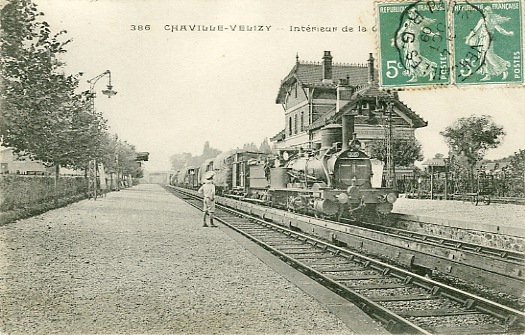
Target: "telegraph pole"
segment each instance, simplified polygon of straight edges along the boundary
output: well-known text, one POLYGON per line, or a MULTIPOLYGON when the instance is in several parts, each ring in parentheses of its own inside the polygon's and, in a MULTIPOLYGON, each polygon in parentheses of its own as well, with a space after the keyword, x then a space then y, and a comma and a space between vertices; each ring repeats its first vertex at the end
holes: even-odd
POLYGON ((387 172, 387 187, 392 188, 396 188, 396 183, 395 166, 393 154, 393 104, 392 97, 389 97, 387 101, 388 126, 388 130, 386 134, 386 142, 387 160, 386 164, 387 172))

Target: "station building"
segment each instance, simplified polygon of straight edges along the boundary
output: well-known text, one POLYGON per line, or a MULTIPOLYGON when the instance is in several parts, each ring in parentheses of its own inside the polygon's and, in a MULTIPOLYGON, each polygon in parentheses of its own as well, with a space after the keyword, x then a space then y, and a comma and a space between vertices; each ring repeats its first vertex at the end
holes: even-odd
POLYGON ((289 73, 281 82, 275 103, 282 105, 285 116, 285 128, 271 139, 276 145, 277 149, 291 148, 296 149, 302 148, 307 149, 316 143, 321 143, 320 130, 326 125, 335 123, 342 124, 342 114, 349 113, 354 115, 355 131, 357 137, 367 152, 367 145, 372 141, 384 141, 391 125, 392 129, 392 138, 399 139, 409 139, 414 138, 414 133, 416 129, 427 126, 427 122, 419 116, 400 100, 397 92, 384 91, 379 88, 377 79, 378 73, 374 66, 374 59, 371 53, 366 64, 355 64, 333 63, 331 51, 325 51, 321 62, 309 62, 301 61, 297 55, 295 64, 289 73))

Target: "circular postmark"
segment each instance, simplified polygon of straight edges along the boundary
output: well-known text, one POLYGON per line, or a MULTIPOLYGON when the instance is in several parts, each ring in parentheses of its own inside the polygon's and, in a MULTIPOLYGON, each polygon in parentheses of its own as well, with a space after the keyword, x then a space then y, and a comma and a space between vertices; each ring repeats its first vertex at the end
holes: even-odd
POLYGON ((379 19, 380 51, 382 75, 382 85, 389 86, 444 85, 450 83, 450 53, 448 42, 449 36, 447 14, 447 3, 443 1, 426 1, 420 0, 411 3, 398 2, 379 5, 379 19))

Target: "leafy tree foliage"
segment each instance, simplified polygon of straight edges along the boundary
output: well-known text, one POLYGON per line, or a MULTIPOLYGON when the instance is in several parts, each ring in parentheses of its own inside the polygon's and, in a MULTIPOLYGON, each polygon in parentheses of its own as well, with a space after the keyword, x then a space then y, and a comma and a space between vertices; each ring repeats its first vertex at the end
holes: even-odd
POLYGON ((259 151, 259 149, 257 145, 253 142, 249 143, 245 143, 243 146, 243 150, 245 150, 255 152, 259 151))
POLYGON ((506 134, 502 126, 495 124, 490 116, 486 115, 478 116, 472 115, 472 116, 461 118, 457 120, 450 126, 440 133, 444 138, 450 150, 451 164, 454 173, 460 176, 466 174, 470 180, 471 187, 471 191, 475 190, 474 181, 475 177, 474 170, 477 163, 482 160, 485 154, 488 149, 498 147, 506 134))
MULTIPOLYGON (((412 166, 414 162, 423 160, 422 148, 420 143, 415 138, 410 140, 400 139, 393 139, 392 144, 394 162, 395 166, 412 166)), ((386 164, 387 158, 387 149, 385 141, 375 141, 370 144, 369 148, 371 157, 376 158, 382 161, 386 164)))
POLYGON ((0 64, 2 80, 1 101, 0 135, 3 145, 13 147, 15 151, 29 154, 31 158, 39 160, 50 165, 76 167, 84 165, 88 159, 100 155, 100 138, 105 130, 105 121, 98 115, 90 114, 86 96, 75 93, 79 81, 78 77, 64 74, 63 65, 59 58, 60 54, 66 52, 65 47, 71 40, 64 40, 65 31, 52 35, 49 24, 41 19, 44 14, 38 11, 36 6, 31 0, 12 0, 3 8, 1 18, 3 31, 1 39, 0 64))
POLYGON ((180 170, 185 167, 195 166, 199 166, 204 163, 207 159, 214 158, 219 155, 221 151, 210 146, 209 141, 206 141, 204 144, 202 155, 194 156, 190 153, 183 153, 173 154, 170 158, 171 165, 172 169, 176 171, 180 170))
POLYGON ((479 116, 473 116, 458 119, 450 126, 440 133, 444 137, 447 144, 453 153, 457 156, 461 156, 465 158, 470 166, 474 166, 478 161, 482 160, 486 152, 490 148, 497 148, 501 143, 505 134, 503 127, 494 123, 491 117, 487 115, 479 116))
POLYGON ((268 138, 264 138, 264 139, 259 148, 259 151, 263 153, 271 153, 272 151, 272 149, 269 143, 268 138))
POLYGON ((141 166, 139 162, 135 161, 137 153, 135 147, 125 141, 118 141, 117 144, 118 166, 121 175, 130 175, 134 178, 140 178, 143 176, 143 172, 141 166))
POLYGON ((203 152, 201 158, 201 162, 199 163, 202 163, 207 159, 213 158, 220 154, 221 152, 220 150, 213 148, 210 146, 209 141, 207 141, 204 143, 203 152))
POLYGON ((191 159, 193 154, 189 153, 182 153, 180 154, 175 154, 170 157, 171 167, 174 171, 178 171, 185 167, 191 159))
POLYGON ((56 167, 57 179, 60 166, 85 170, 90 159, 96 159, 112 170, 117 170, 117 158, 119 172, 137 177, 142 176, 142 170, 135 160, 136 152, 133 146, 110 137, 106 130, 106 123, 101 114, 92 110, 90 92, 76 93, 79 83, 79 76, 65 75, 60 55, 66 52, 65 46, 72 41, 65 38, 66 30, 52 35, 50 25, 43 19, 44 15, 31 0, 9 0, 1 12, 0 69, 1 80, 0 101, 0 140, 3 146, 13 147, 15 152, 56 167))
POLYGON ((106 133, 101 142, 100 149, 103 154, 99 160, 99 162, 104 164, 105 169, 109 172, 118 172, 120 176, 129 174, 134 178, 141 178, 143 175, 143 171, 140 163, 135 160, 137 156, 136 148, 125 141, 121 141, 116 135, 112 136, 106 133))
POLYGON ((525 149, 520 149, 519 151, 514 153, 514 155, 510 157, 510 164, 509 162, 510 172, 511 172, 513 176, 525 178, 525 149))

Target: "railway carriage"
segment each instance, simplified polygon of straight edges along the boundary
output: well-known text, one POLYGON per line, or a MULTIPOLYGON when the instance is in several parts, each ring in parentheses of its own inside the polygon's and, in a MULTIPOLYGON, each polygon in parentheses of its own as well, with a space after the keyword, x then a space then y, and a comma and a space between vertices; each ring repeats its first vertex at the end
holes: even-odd
POLYGON ((267 155, 263 153, 244 150, 233 150, 221 154, 215 158, 213 163, 215 174, 214 182, 220 194, 236 198, 248 198, 252 197, 254 191, 261 188, 266 189, 268 184, 264 175, 261 176, 253 167, 258 166, 267 159, 267 155))
POLYGON ((177 172, 172 178, 172 184, 181 187, 191 189, 197 189, 200 185, 198 177, 199 177, 199 167, 191 166, 190 167, 186 167, 177 172))

